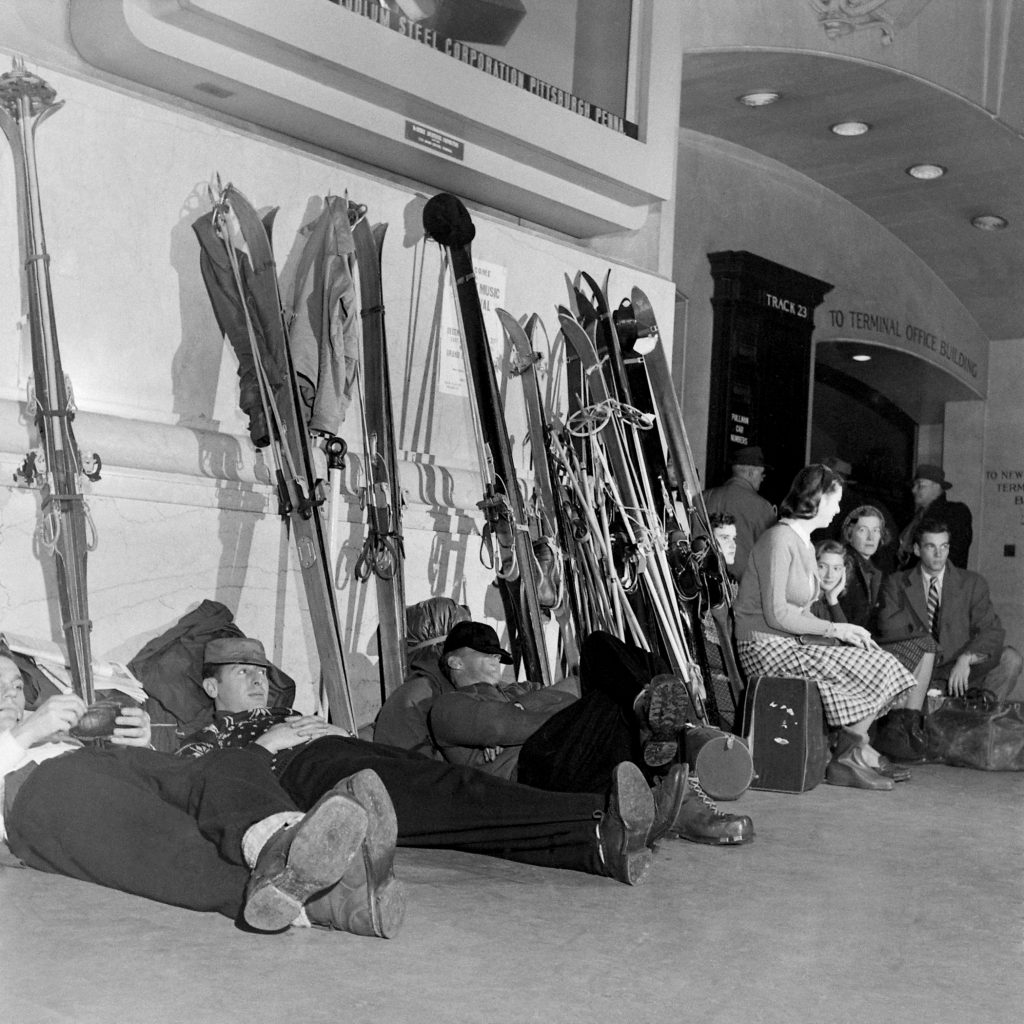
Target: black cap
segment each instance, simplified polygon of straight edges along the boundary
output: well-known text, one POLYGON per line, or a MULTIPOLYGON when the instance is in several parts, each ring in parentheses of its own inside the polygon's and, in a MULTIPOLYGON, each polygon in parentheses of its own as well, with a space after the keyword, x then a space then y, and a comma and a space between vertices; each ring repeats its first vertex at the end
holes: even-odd
POLYGON ((512 664, 513 660, 511 654, 501 647, 498 635, 492 627, 484 623, 473 621, 464 621, 456 624, 449 633, 442 648, 442 658, 450 652, 464 648, 469 648, 484 654, 499 654, 503 664, 512 664))
POLYGON ((772 468, 766 463, 762 449, 758 446, 752 446, 739 449, 734 454, 729 465, 741 465, 757 467, 768 469, 772 468))

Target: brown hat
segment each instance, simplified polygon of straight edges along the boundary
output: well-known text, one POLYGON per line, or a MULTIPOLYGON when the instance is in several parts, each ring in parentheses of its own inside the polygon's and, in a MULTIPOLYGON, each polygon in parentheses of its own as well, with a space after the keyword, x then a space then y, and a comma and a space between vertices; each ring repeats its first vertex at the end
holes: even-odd
POLYGON ((758 446, 750 446, 738 450, 734 455, 730 464, 734 466, 741 465, 766 468, 770 468, 764 458, 762 449, 758 446))
POLYGON ((501 656, 501 663, 512 664, 513 660, 511 654, 501 647, 498 635, 492 627, 484 623, 473 621, 464 621, 456 624, 449 633, 442 649, 442 658, 450 652, 463 648, 469 648, 484 654, 497 654, 501 656))
POLYGON ((944 490, 949 490, 953 485, 945 479, 944 472, 941 466, 930 464, 919 464, 915 470, 911 483, 918 479, 922 479, 931 481, 941 485, 944 490))
POLYGON ((828 467, 829 469, 843 477, 845 482, 850 483, 856 483, 853 479, 853 466, 847 461, 838 456, 831 455, 822 460, 822 464, 828 467))
POLYGON ((239 637, 213 639, 207 643, 204 650, 204 664, 216 665, 233 664, 243 664, 261 666, 268 669, 272 667, 266 656, 262 643, 256 639, 239 637))

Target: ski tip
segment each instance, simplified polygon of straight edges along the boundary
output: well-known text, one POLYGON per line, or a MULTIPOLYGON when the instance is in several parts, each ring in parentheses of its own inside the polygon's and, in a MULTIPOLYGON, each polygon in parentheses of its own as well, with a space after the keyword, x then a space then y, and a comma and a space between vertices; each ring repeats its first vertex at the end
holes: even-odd
POLYGON ((440 193, 428 200, 423 210, 422 217, 423 225, 426 235, 443 246, 453 248, 463 247, 471 243, 475 235, 476 230, 468 211, 460 199, 449 193, 440 193))

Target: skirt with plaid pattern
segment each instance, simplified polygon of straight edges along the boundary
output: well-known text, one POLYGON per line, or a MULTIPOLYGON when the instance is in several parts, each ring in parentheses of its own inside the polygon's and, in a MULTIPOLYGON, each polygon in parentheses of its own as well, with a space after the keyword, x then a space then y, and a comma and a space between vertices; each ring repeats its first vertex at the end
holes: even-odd
POLYGON ((891 707, 899 705, 901 696, 916 685, 916 680, 892 655, 879 650, 867 650, 847 645, 828 646, 802 643, 795 637, 754 632, 749 639, 737 643, 741 665, 749 678, 762 675, 810 678, 817 684, 829 725, 838 726, 881 715, 891 707))
POLYGON ((881 640, 877 641, 884 650, 896 657, 904 667, 913 672, 927 653, 936 653, 939 645, 930 637, 920 637, 891 640, 881 640))

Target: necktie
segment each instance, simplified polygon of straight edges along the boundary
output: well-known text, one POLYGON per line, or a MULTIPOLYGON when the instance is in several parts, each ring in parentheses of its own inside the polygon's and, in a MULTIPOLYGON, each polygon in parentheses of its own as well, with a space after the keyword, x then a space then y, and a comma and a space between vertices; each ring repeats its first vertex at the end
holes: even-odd
POLYGON ((927 604, 928 626, 929 632, 934 636, 936 635, 937 621, 937 614, 939 606, 939 593, 937 577, 931 577, 927 596, 927 604))

